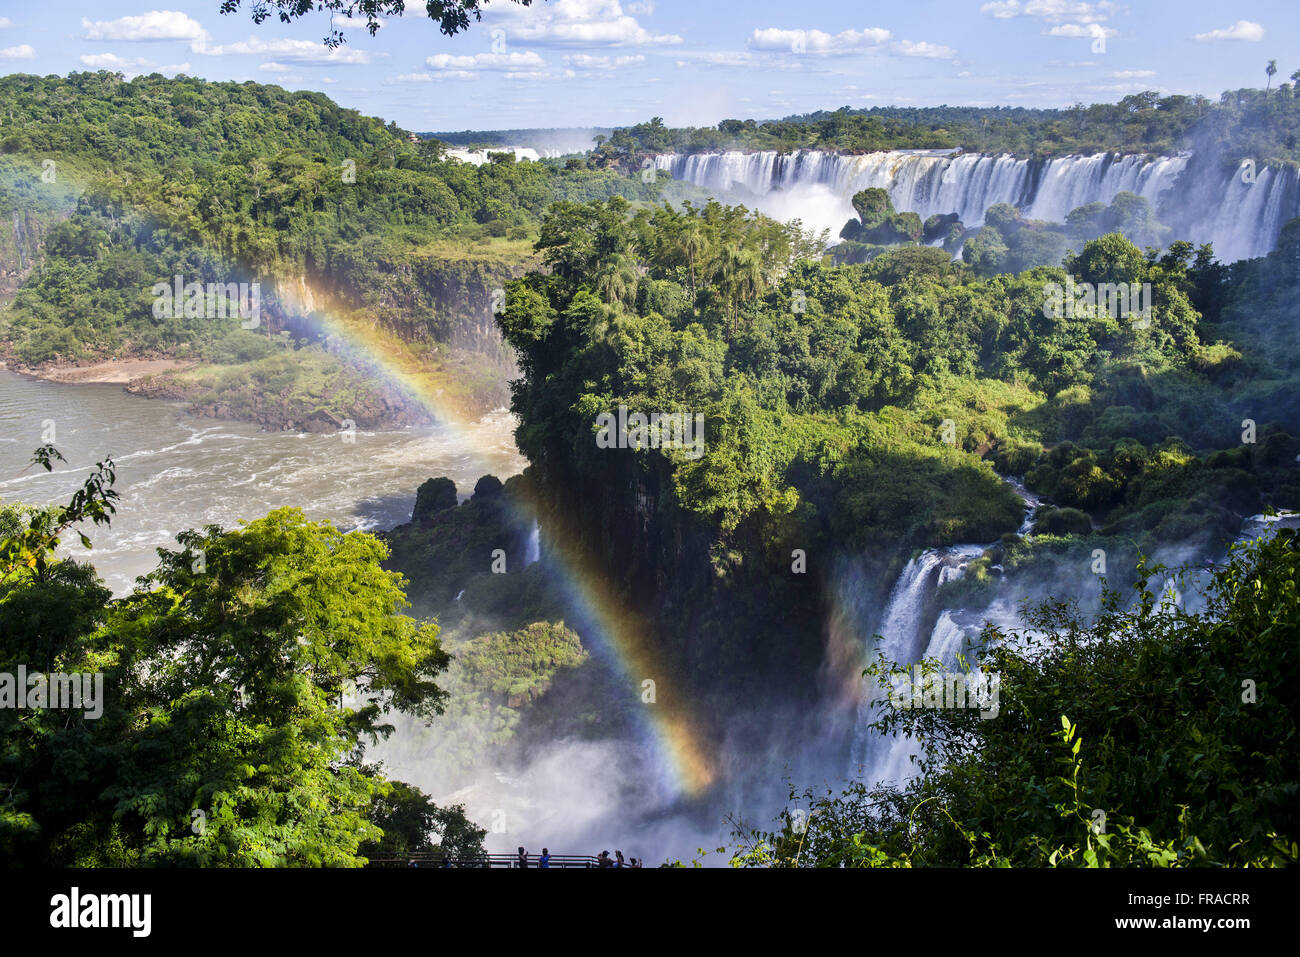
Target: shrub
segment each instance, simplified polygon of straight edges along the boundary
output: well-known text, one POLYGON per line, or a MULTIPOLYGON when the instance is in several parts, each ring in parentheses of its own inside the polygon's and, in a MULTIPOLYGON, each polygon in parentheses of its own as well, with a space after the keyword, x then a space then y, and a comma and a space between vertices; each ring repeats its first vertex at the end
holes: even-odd
POLYGON ((416 501, 411 520, 416 523, 421 523, 433 517, 436 513, 457 506, 457 491, 453 481, 445 477, 427 479, 418 489, 416 501))
POLYGON ((1092 530, 1092 523, 1087 514, 1076 508, 1043 508, 1036 513, 1034 531, 1039 534, 1062 536, 1089 534, 1092 530))

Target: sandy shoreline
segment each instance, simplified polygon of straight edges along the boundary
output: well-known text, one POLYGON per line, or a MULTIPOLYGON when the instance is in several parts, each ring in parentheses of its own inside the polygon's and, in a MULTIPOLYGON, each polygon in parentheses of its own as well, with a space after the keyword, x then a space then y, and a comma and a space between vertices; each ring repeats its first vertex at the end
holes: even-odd
POLYGON ((15 368, 0 362, 0 367, 47 381, 80 384, 93 383, 120 384, 124 385, 140 377, 161 372, 191 368, 196 362, 173 359, 121 359, 104 361, 80 366, 68 365, 31 368, 15 368))

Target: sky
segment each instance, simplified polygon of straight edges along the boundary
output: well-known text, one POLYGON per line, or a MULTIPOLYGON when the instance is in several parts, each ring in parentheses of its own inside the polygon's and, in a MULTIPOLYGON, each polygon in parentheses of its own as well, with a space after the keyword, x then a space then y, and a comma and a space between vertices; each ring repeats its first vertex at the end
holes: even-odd
POLYGON ((273 83, 289 89, 319 90, 341 104, 418 131, 626 125, 660 115, 669 125, 711 125, 725 118, 771 118, 821 109, 883 105, 1068 106, 1075 102, 1110 102, 1141 90, 1218 96, 1223 90, 1264 85, 1267 60, 1278 60, 1277 84, 1300 68, 1300 5, 1291 0, 1086 2, 1077 0, 915 0, 907 3, 846 0, 794 3, 771 0, 536 0, 527 8, 507 0, 488 0, 483 20, 455 37, 444 37, 424 14, 424 0, 408 0, 405 16, 388 19, 373 38, 355 21, 334 17, 348 42, 332 52, 322 44, 332 18, 323 12, 291 24, 251 21, 249 0, 236 13, 221 14, 221 0, 60 0, 22 5, 0 0, 0 73, 60 74, 95 69, 273 83))

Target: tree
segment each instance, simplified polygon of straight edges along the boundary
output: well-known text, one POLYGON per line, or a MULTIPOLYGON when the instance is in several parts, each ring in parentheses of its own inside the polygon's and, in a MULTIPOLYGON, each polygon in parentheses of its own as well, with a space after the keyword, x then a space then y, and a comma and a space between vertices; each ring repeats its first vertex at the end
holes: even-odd
POLYGON ((473 495, 473 501, 485 501, 498 498, 502 495, 503 483, 493 475, 484 475, 476 483, 473 495))
POLYGON ((1266 93, 1271 86, 1271 79, 1277 72, 1276 60, 1269 60, 1266 69, 1266 73, 1268 80, 1266 87, 1266 93))
MULTIPOLYGON (((7 583, 17 576, 29 573, 38 578, 48 570, 50 559, 59 544, 61 535, 73 526, 87 520, 100 524, 107 524, 116 509, 114 503, 119 495, 112 487, 115 481, 115 467, 111 458, 97 464, 96 471, 75 494, 67 506, 56 510, 32 510, 28 529, 0 542, 0 583, 7 583)), ((51 472, 53 460, 64 461, 63 456, 50 444, 36 450, 32 461, 51 472)), ((88 549, 92 546, 85 533, 79 533, 80 541, 88 549)))
MULTIPOLYGON (((289 23, 313 13, 329 12, 331 27, 323 43, 332 48, 346 42, 344 34, 333 25, 333 16, 364 17, 366 21, 365 29, 373 36, 380 28, 383 17, 400 17, 405 13, 406 0, 255 0, 250 4, 251 18, 255 24, 261 24, 275 12, 281 22, 289 23)), ((440 32, 452 36, 468 28, 471 16, 475 22, 481 21, 483 9, 490 0, 427 0, 426 9, 428 17, 439 24, 440 32)), ((243 0, 222 0, 219 11, 223 14, 235 13, 240 9, 243 0)), ((510 0, 524 6, 530 6, 533 0, 510 0)))
POLYGON ((365 845, 361 850, 369 858, 403 858, 415 852, 442 851, 447 857, 460 861, 477 859, 486 853, 482 842, 487 830, 475 826, 465 815, 463 804, 440 808, 418 787, 394 780, 375 801, 370 812, 370 821, 384 833, 379 841, 365 845))
POLYGON ((116 677, 125 712, 133 718, 108 795, 113 799, 113 819, 131 835, 140 863, 242 866, 347 866, 361 863, 360 843, 382 837, 367 817, 386 784, 358 763, 365 744, 392 732, 383 717, 394 708, 426 718, 441 711, 445 694, 432 679, 450 663, 434 625, 417 623, 399 612, 406 605, 401 576, 380 567, 388 549, 372 536, 307 521, 299 510, 284 508, 229 532, 215 526, 179 534, 180 551, 160 550, 160 565, 134 594, 112 606, 103 632, 121 644, 122 668, 116 677))
MULTIPOLYGON (((446 694, 433 680, 450 663, 433 624, 420 624, 400 613, 406 603, 401 576, 380 567, 388 549, 372 536, 308 522, 298 510, 282 509, 230 533, 215 526, 179 534, 182 551, 160 550, 160 565, 127 597, 113 601, 92 567, 53 555, 60 534, 75 522, 108 522, 114 502, 112 462, 100 465, 66 507, 49 509, 0 508, 0 671, 95 677, 95 699, 69 709, 64 701, 0 709, 0 850, 7 861, 40 865, 111 866, 174 864, 257 866, 361 864, 360 844, 382 840, 372 805, 389 793, 389 783, 360 762, 366 745, 393 731, 383 718, 394 708, 426 719, 441 711, 446 694)), ((472 841, 475 830, 456 809, 436 809, 447 831, 472 841)), ((49 445, 37 451, 36 461, 47 467, 59 454, 49 445)))
POLYGON ((418 488, 416 502, 413 510, 412 521, 418 523, 430 520, 436 513, 457 506, 457 491, 453 481, 447 477, 429 478, 418 488))

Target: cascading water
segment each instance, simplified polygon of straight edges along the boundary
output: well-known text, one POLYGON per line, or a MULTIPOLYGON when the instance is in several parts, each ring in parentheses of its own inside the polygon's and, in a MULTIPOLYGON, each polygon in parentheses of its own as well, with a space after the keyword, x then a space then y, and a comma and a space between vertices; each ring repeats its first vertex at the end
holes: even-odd
MULTIPOLYGON (((871 658, 879 651, 888 661, 907 666, 938 653, 947 665, 953 665, 964 638, 964 632, 948 617, 941 616, 930 634, 923 629, 930 599, 939 585, 960 577, 968 561, 984 552, 984 546, 958 545, 926 551, 909 562, 902 571, 889 597, 878 631, 880 639, 871 646, 871 658)), ((863 768, 864 777, 871 783, 878 781, 900 782, 907 776, 911 757, 915 752, 914 742, 901 735, 886 738, 869 729, 869 725, 878 715, 878 691, 859 704, 852 754, 853 766, 863 768)))
POLYGON ((1041 160, 936 151, 886 151, 864 154, 843 154, 818 150, 800 150, 785 154, 774 151, 662 154, 655 157, 655 166, 701 187, 745 201, 749 193, 758 209, 782 219, 799 216, 806 226, 829 229, 833 237, 854 213, 850 200, 857 191, 873 187, 886 189, 896 209, 928 216, 956 213, 967 228, 982 224, 986 209, 1001 202, 1015 205, 1031 218, 1061 223, 1074 208, 1094 202, 1108 203, 1121 191, 1134 192, 1151 202, 1160 220, 1174 227, 1176 236, 1196 243, 1213 242, 1219 260, 1230 261, 1264 255, 1273 248, 1282 225, 1300 212, 1300 190, 1295 169, 1262 169, 1252 178, 1217 168, 1187 176, 1191 155, 1152 158, 1108 153, 1041 160))
MULTIPOLYGON (((870 658, 879 650, 892 662, 905 666, 935 658, 949 673, 958 670, 958 657, 988 621, 1005 631, 1013 628, 1028 638, 1039 633, 1025 627, 1013 598, 1003 595, 978 612, 942 608, 928 634, 924 629, 928 606, 939 585, 962 577, 970 560, 984 552, 985 546, 960 545, 926 551, 906 564, 891 592, 878 629, 880 640, 867 645, 870 658)), ((887 738, 873 731, 868 725, 879 717, 879 706, 868 697, 859 704, 852 748, 852 770, 870 785, 882 782, 901 785, 915 773, 912 758, 920 753, 919 743, 899 733, 887 738)), ((1150 583, 1158 607, 1170 614, 1177 609, 1196 610, 1204 605, 1200 592, 1208 582, 1209 571, 1192 569, 1164 575, 1150 583)), ((1274 534, 1281 527, 1300 528, 1300 512, 1285 512, 1274 515, 1255 515, 1244 519, 1237 543, 1274 534)), ((1025 503, 1026 516, 1019 529, 1021 537, 1032 533, 1034 511, 1040 503, 1018 480, 1003 478, 1025 503)))
POLYGON ((534 520, 526 543, 524 557, 524 565, 525 567, 538 561, 540 557, 540 531, 538 523, 534 520))
MULTIPOLYGON (((948 671, 954 671, 968 638, 978 630, 978 620, 963 624, 953 610, 942 610, 928 632, 924 628, 934 593, 943 583, 961 578, 970 561, 982 555, 988 546, 966 544, 928 550, 907 563, 892 589, 877 630, 881 640, 870 643, 867 649, 870 660, 882 652, 887 660, 906 667, 927 659, 938 659, 948 671)), ((912 774, 912 757, 918 753, 918 743, 900 733, 888 738, 876 733, 869 725, 879 717, 879 695, 884 691, 880 688, 859 703, 851 754, 853 770, 861 769, 862 776, 870 785, 879 782, 901 783, 912 774)), ((1025 516, 1017 532, 1023 536, 1032 533, 1034 512, 1040 501, 1016 479, 1003 479, 1024 501, 1025 516)), ((1010 624, 1015 621, 1014 613, 1001 623, 1010 624)))

